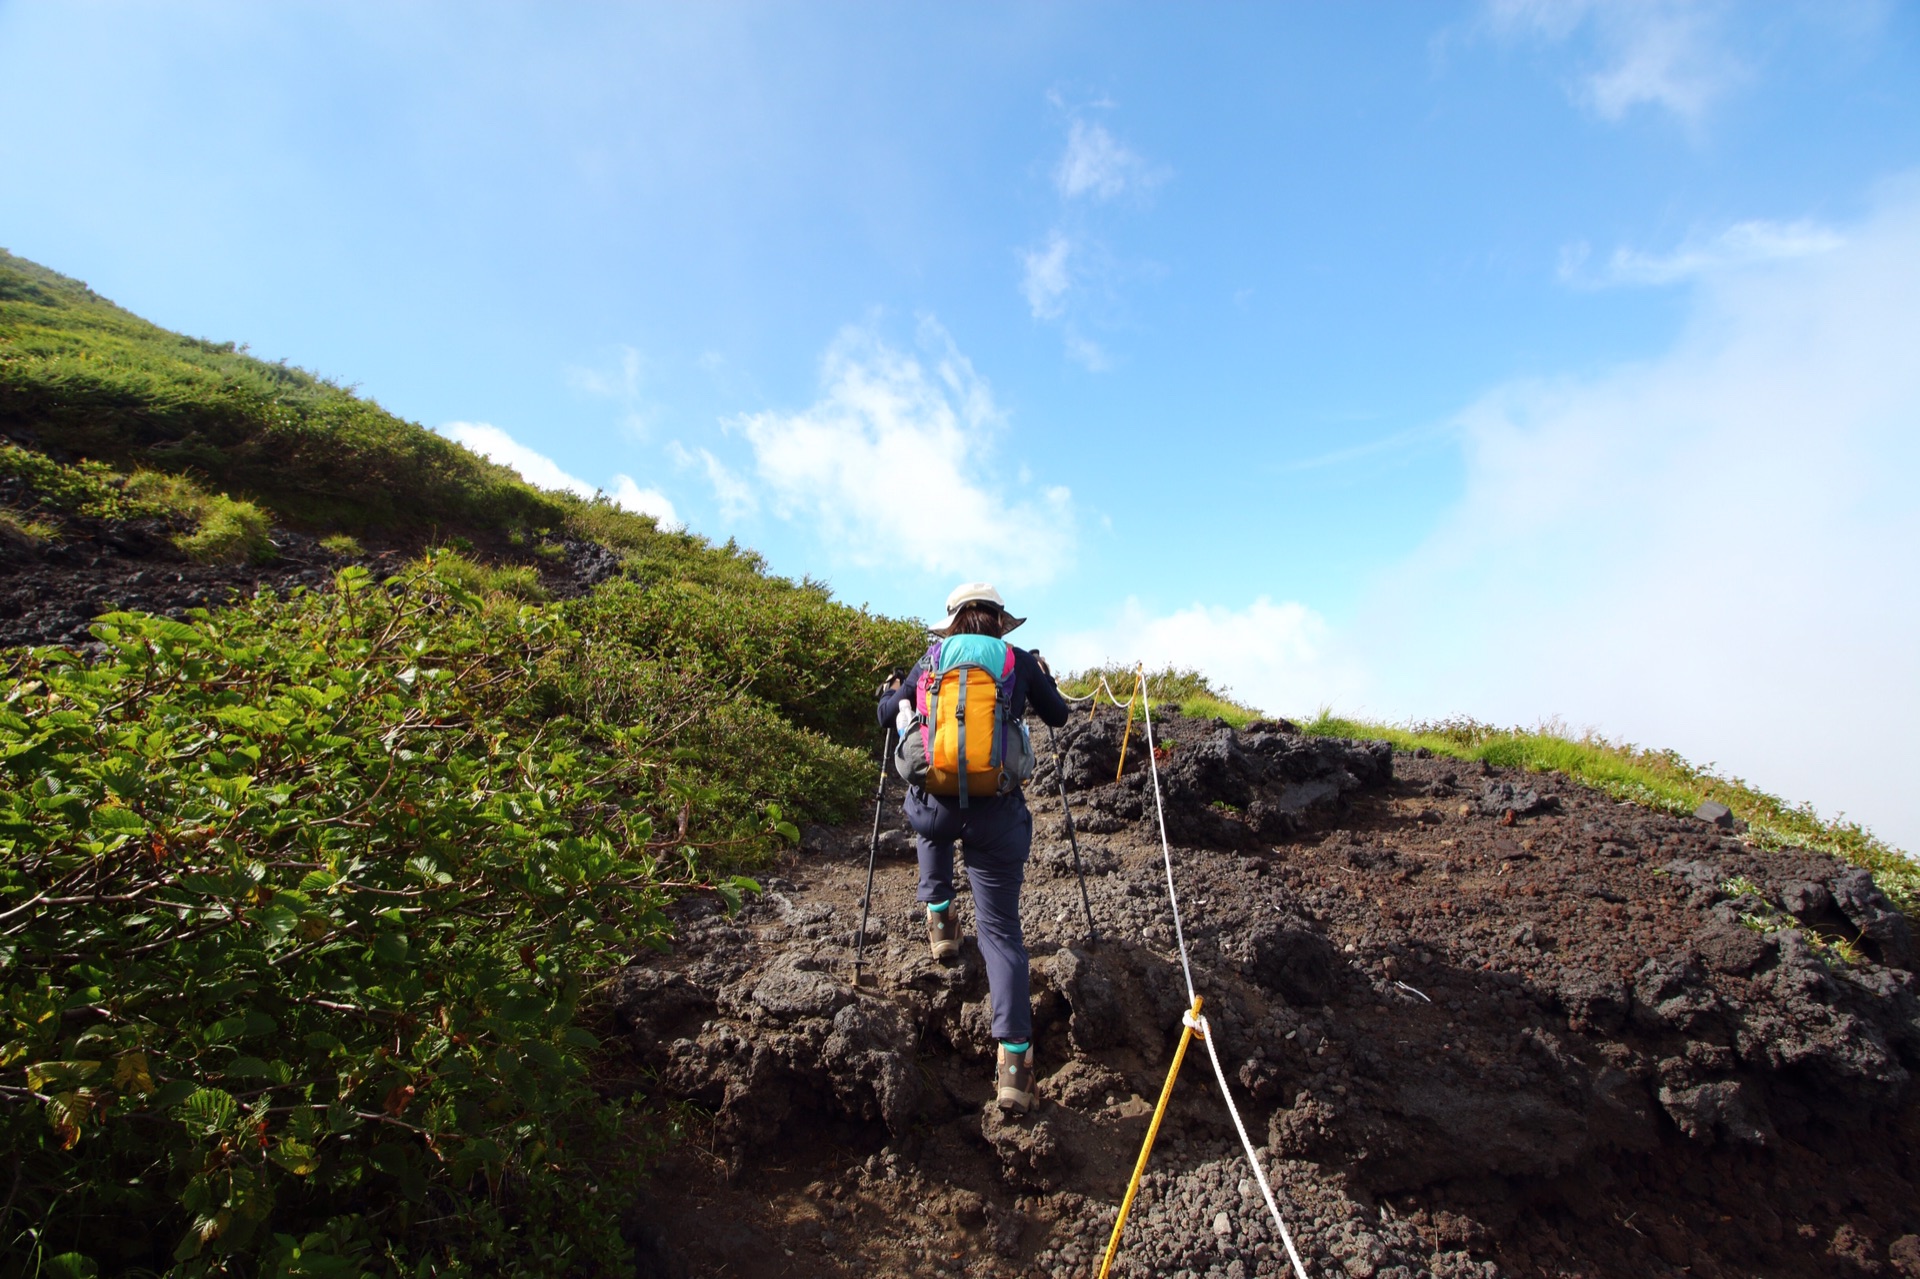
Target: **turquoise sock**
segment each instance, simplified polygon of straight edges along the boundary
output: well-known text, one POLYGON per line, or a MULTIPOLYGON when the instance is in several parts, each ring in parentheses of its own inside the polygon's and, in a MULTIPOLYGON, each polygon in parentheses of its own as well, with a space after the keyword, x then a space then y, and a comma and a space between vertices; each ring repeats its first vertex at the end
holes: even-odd
POLYGON ((951 905, 951 899, 946 901, 938 903, 927 903, 927 907, 929 911, 945 912, 951 905))
POLYGON ((1002 1040, 1000 1046, 1010 1053, 1015 1053, 1024 1054, 1030 1047, 1030 1041, 1024 1041, 1017 1043, 1010 1043, 1002 1040))

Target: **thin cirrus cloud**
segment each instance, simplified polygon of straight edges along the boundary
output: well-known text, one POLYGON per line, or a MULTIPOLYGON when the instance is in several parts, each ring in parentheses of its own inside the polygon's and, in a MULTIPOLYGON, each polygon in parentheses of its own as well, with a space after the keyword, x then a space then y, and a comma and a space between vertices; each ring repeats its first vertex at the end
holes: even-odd
POLYGON ((1563 282, 1577 287, 1594 288, 1671 285, 1707 275, 1766 262, 1786 261, 1835 251, 1845 245, 1845 237, 1832 228, 1806 220, 1785 223, 1753 220, 1738 222, 1711 236, 1694 236, 1667 253, 1651 253, 1618 246, 1603 263, 1592 265, 1590 247, 1582 242, 1563 250, 1558 274, 1563 282))
POLYGON ((691 451, 677 439, 668 444, 668 452, 680 469, 698 468, 704 472, 719 504, 723 518, 731 522, 757 512, 759 505, 757 496, 749 482, 731 469, 706 447, 691 451))
POLYGON ((1066 295, 1071 285, 1069 262, 1073 246, 1068 237, 1056 228, 1050 233, 1044 248, 1023 251, 1021 255, 1024 269, 1022 288, 1033 317, 1039 320, 1058 319, 1065 311, 1066 295))
POLYGON ((1164 178, 1164 173, 1150 165, 1136 153, 1119 143, 1108 130, 1099 124, 1076 118, 1070 124, 1067 144, 1053 172, 1056 189, 1065 200, 1090 199, 1096 201, 1110 201, 1130 190, 1138 191, 1155 185, 1164 178))
MULTIPOLYGON (((590 499, 606 491, 565 471, 551 458, 515 440, 509 433, 489 423, 449 422, 438 428, 440 433, 470 451, 517 472, 523 479, 539 488, 569 492, 590 499)), ((682 525, 671 501, 657 490, 642 487, 628 475, 615 474, 610 499, 628 511, 653 517, 662 528, 676 528, 682 525)))
POLYGON ((620 406, 622 425, 635 436, 644 437, 649 426, 641 403, 643 359, 637 348, 621 345, 616 360, 604 365, 572 365, 565 370, 565 379, 571 388, 593 398, 609 400, 620 406))
POLYGON ((764 412, 734 418, 725 428, 749 444, 760 491, 776 516, 809 525, 831 551, 862 567, 903 562, 932 575, 987 577, 1018 586, 1047 582, 1071 565, 1077 544, 1071 491, 1058 485, 1024 494, 997 479, 988 462, 1006 423, 987 385, 937 322, 927 318, 919 324, 919 355, 897 350, 868 328, 850 327, 839 334, 823 356, 820 399, 799 413, 764 412))
POLYGON ((1715 102, 1752 75, 1749 66, 1729 48, 1722 6, 1693 0, 1489 0, 1485 9, 1487 24, 1498 37, 1531 39, 1550 46, 1584 42, 1591 56, 1569 86, 1569 96, 1603 119, 1616 122, 1643 104, 1666 110, 1688 125, 1697 125, 1715 102))
POLYGON ((1143 193, 1167 179, 1167 170, 1152 164, 1116 139, 1104 125, 1076 116, 1070 120, 1066 143, 1050 174, 1059 203, 1055 222, 1038 245, 1016 251, 1021 269, 1020 290, 1034 321, 1058 325, 1066 355, 1093 373, 1108 370, 1114 363, 1105 348, 1085 331, 1100 318, 1093 312, 1102 296, 1112 301, 1111 256, 1096 229, 1100 221, 1092 210, 1130 193, 1143 193))

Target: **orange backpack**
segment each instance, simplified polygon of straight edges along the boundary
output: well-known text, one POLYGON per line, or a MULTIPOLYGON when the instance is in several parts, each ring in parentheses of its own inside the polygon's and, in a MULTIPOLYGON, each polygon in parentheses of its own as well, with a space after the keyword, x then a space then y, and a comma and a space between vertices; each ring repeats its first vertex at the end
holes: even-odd
POLYGON ((964 808, 972 796, 996 795, 1012 789, 1032 776, 1034 759, 1027 727, 1009 714, 1016 655, 1012 647, 994 636, 960 635, 938 641, 929 647, 916 689, 918 712, 903 730, 895 755, 896 770, 911 784, 922 786, 929 794, 956 797, 964 808))

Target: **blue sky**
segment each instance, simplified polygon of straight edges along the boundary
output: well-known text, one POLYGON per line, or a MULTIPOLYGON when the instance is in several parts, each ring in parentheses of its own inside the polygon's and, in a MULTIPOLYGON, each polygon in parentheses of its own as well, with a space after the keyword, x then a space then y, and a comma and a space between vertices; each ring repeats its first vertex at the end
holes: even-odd
POLYGON ((1888 4, 1547 0, 1385 6, 115 5, 0 2, 0 242, 165 325, 310 367, 544 479, 602 488, 888 612, 927 615, 959 579, 998 580, 1050 656, 1197 664, 1268 710, 1561 722, 1687 753, 1920 846, 1920 805, 1901 758, 1919 716, 1920 518, 1920 10, 1888 4))

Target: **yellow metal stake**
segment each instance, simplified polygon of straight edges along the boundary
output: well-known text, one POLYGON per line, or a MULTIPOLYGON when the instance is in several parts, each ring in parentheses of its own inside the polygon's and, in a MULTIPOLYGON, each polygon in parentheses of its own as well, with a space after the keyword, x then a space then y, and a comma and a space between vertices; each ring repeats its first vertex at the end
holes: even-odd
POLYGON ((1106 1279, 1117 1251, 1127 1218, 1135 1198, 1188 1046, 1195 1032, 1195 1024, 1198 1020, 1202 999, 1196 995, 1189 1016, 1183 1023, 1183 1031, 1133 1173, 1118 1214, 1099 1272, 1099 1279, 1106 1279))
POLYGON ((1142 698, 1145 682, 1142 663, 1136 670, 1136 682, 1127 704, 1128 715, 1120 755, 1119 767, 1116 772, 1116 783, 1124 772, 1124 764, 1135 708, 1142 698))

